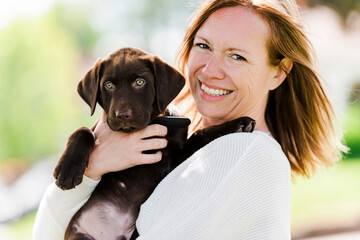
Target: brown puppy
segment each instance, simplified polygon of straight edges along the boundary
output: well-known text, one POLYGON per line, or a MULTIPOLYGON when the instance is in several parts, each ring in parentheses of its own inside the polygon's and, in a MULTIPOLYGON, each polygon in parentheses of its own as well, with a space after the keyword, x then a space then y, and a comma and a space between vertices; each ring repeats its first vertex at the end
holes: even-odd
MULTIPOLYGON (((115 131, 120 131, 129 132, 143 128, 149 124, 151 120, 155 119, 160 113, 164 113, 167 106, 177 95, 184 85, 185 81, 183 77, 180 73, 157 57, 153 56, 138 49, 130 48, 123 48, 113 53, 106 58, 98 61, 86 74, 82 80, 78 83, 78 93, 91 108, 91 115, 93 114, 97 103, 102 107, 107 116, 106 120, 110 128, 115 131)), ((69 138, 66 149, 62 156, 55 170, 54 175, 56 179, 56 184, 63 189, 71 189, 80 183, 87 164, 89 155, 94 145, 94 137, 92 131, 87 128, 78 128, 69 138)))
MULTIPOLYGON (((163 160, 155 164, 138 166, 119 172, 105 174, 88 201, 73 217, 66 231, 65 239, 97 239, 134 239, 137 235, 135 228, 135 222, 138 215, 140 206, 148 197, 160 181, 172 170, 190 155, 211 141, 226 134, 238 131, 252 131, 255 123, 252 119, 245 117, 221 125, 208 128, 197 132, 187 141, 187 124, 180 126, 168 126, 168 146, 163 151, 163 160)), ((184 84, 184 79, 180 73, 158 58, 150 55, 138 49, 125 48, 117 51, 105 59, 98 61, 79 83, 78 87, 79 95, 91 106, 91 113, 94 112, 96 103, 99 103, 107 115, 107 122, 112 130, 129 132, 142 129, 164 112, 166 107, 180 91, 184 84)), ((89 155, 93 148, 95 139, 91 130, 86 128, 80 128, 69 137, 66 149, 60 159, 54 173, 57 185, 63 189, 71 189, 80 183, 87 164, 89 155)))

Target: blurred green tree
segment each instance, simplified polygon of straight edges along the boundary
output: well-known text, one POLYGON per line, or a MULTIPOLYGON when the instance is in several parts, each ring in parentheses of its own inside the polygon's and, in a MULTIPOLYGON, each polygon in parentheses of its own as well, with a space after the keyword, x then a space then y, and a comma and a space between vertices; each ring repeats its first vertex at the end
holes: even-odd
POLYGON ((337 11, 341 16, 344 19, 346 19, 349 13, 354 10, 360 12, 360 1, 358 0, 340 0, 342 1, 336 0, 309 0, 307 1, 310 6, 321 5, 325 5, 331 7, 337 11))
POLYGON ((37 19, 19 19, 0 32, 0 158, 0 162, 14 158, 32 160, 58 152, 59 148, 63 148, 66 138, 81 119, 81 112, 76 108, 80 107, 74 103, 81 102, 76 93, 76 86, 79 76, 79 65, 82 52, 90 50, 95 44, 96 34, 91 32, 86 21, 78 17, 79 12, 69 17, 62 7, 56 7, 53 11, 37 19), (74 20, 71 25, 69 21, 74 20))
POLYGON ((56 23, 61 26, 62 29, 66 29, 69 35, 73 37, 77 44, 77 46, 81 51, 83 55, 87 55, 91 53, 96 45, 100 37, 99 33, 91 27, 90 22, 90 17, 93 11, 91 7, 87 8, 83 5, 76 7, 72 5, 61 4, 57 4, 53 9, 52 13, 54 17, 56 23))
POLYGON ((345 132, 344 136, 345 140, 345 143, 350 149, 349 153, 347 154, 345 159, 356 160, 360 160, 360 103, 358 102, 353 102, 355 103, 350 103, 348 104, 347 115, 345 119, 343 119, 344 130, 345 132))
MULTIPOLYGON (((141 23, 136 26, 142 26, 136 30, 141 33, 142 37, 144 38, 145 48, 150 49, 148 45, 151 37, 154 33, 156 29, 163 28, 178 28, 183 29, 183 25, 184 27, 187 19, 195 8, 200 4, 200 1, 193 3, 191 3, 195 1, 185 0, 170 1, 164 0, 137 0, 137 5, 142 6, 135 8, 127 14, 128 19, 133 22, 141 23)), ((129 25, 130 28, 134 26, 129 25)))

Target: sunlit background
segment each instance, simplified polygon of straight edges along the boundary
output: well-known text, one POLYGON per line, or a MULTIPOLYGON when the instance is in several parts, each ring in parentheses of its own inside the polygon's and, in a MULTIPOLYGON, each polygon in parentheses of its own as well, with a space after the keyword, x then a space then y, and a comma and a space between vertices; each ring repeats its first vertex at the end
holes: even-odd
MULTIPOLYGON (((102 111, 97 110, 94 116, 90 118, 90 110, 77 94, 76 89, 77 82, 98 58, 104 57, 116 49, 127 46, 139 47, 151 53, 159 55, 174 65, 175 53, 183 35, 186 22, 191 13, 200 1, 182 0, 95 0, 91 1, 79 0, 34 0, 30 1, 12 0, 2 2, 0 6, 0 240, 24 240, 31 239, 31 230, 40 199, 47 185, 53 181, 52 172, 59 155, 63 150, 68 136, 79 126, 91 126, 102 111)), ((360 239, 360 56, 360 0, 301 0, 299 2, 308 33, 318 54, 320 70, 345 132, 345 141, 352 151, 331 170, 321 172, 310 180, 298 179, 293 183, 292 239, 360 239)))

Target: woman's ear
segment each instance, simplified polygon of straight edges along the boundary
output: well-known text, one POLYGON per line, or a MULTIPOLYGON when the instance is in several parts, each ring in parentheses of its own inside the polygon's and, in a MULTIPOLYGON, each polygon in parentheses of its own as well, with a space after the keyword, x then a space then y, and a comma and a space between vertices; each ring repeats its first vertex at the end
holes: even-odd
POLYGON ((269 89, 269 90, 273 90, 280 86, 290 72, 293 66, 293 61, 288 58, 283 58, 279 64, 279 65, 275 67, 275 71, 273 79, 270 84, 269 89))

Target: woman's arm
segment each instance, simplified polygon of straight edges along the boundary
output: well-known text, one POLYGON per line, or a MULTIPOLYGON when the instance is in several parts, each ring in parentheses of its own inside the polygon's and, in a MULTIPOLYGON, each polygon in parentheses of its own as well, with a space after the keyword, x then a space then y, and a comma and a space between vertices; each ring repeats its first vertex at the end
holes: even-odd
POLYGON ((73 189, 64 191, 57 187, 55 183, 52 183, 47 189, 41 201, 37 214, 33 228, 33 240, 63 240, 66 228, 72 217, 86 202, 99 181, 95 181, 85 176, 84 175, 82 183, 73 189))
POLYGON ((60 189, 53 182, 47 189, 43 197, 38 210, 33 229, 33 238, 36 240, 62 240, 68 224, 72 217, 87 201, 100 180, 102 175, 109 172, 119 171, 141 164, 150 164, 161 160, 162 155, 161 150, 154 154, 141 154, 146 150, 165 148, 167 144, 167 140, 158 138, 144 140, 144 138, 155 136, 165 136, 167 132, 167 128, 160 125, 151 125, 142 130, 132 133, 115 132, 110 129, 106 123, 104 115, 95 128, 96 145, 90 156, 88 166, 85 172, 82 183, 73 189, 64 191, 60 189))

